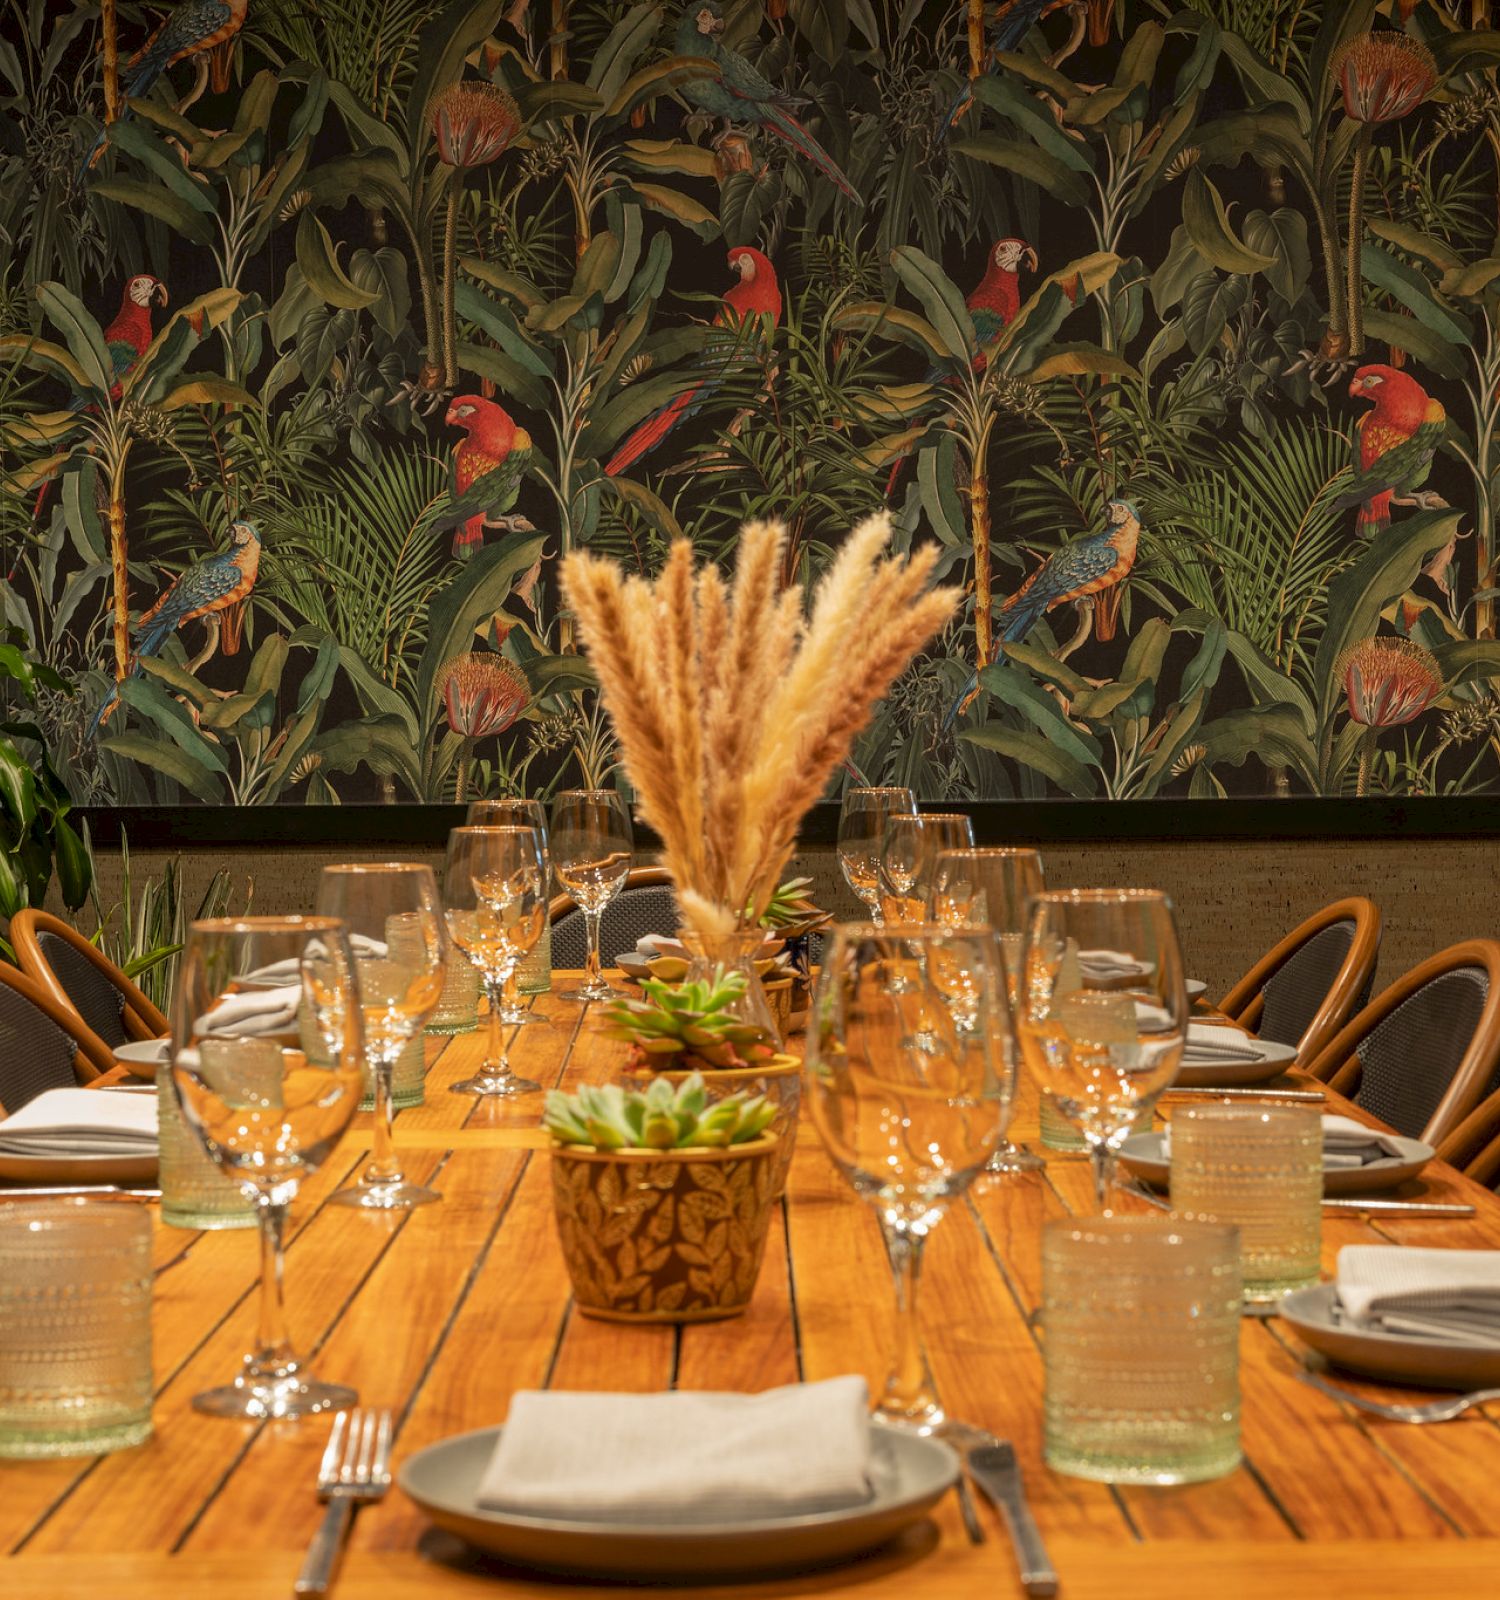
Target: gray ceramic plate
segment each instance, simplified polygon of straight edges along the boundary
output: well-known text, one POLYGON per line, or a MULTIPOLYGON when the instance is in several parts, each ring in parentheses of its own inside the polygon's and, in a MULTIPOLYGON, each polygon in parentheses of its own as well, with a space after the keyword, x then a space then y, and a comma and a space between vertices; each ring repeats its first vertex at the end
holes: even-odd
POLYGON ((1204 980, 1189 978, 1184 981, 1188 1000, 1196 1000, 1206 993, 1208 986, 1204 980))
MULTIPOLYGON (((1400 1138, 1403 1155, 1383 1158, 1359 1168, 1324 1169, 1324 1190, 1329 1196, 1371 1193, 1392 1187, 1418 1175, 1435 1153, 1431 1147, 1414 1140, 1400 1138)), ((1122 1144, 1119 1157, 1121 1164, 1131 1173, 1152 1187, 1167 1191, 1170 1179, 1170 1159, 1163 1156, 1161 1133, 1152 1132, 1134 1135, 1122 1144)))
POLYGON ((1279 1301, 1278 1313, 1307 1344, 1344 1368, 1371 1376, 1419 1386, 1465 1389, 1500 1386, 1500 1349, 1355 1328, 1336 1320, 1336 1286, 1328 1282, 1290 1293, 1279 1301))
POLYGON ((170 1048, 170 1041, 165 1039, 133 1041, 113 1047, 114 1058, 137 1077, 154 1079, 157 1067, 166 1063, 170 1048))
POLYGON ((1296 1047, 1250 1038, 1247 1034, 1244 1045, 1256 1051, 1256 1059, 1249 1061, 1189 1061, 1186 1056, 1172 1087, 1177 1088, 1203 1088, 1245 1086, 1261 1083, 1280 1075, 1296 1061, 1296 1047))
POLYGON ((440 1527, 479 1548, 521 1565, 568 1573, 631 1579, 732 1577, 848 1559, 887 1542, 926 1513, 957 1480, 960 1464, 954 1451, 942 1442, 872 1426, 872 1499, 854 1508, 816 1514, 726 1523, 708 1520, 667 1525, 638 1525, 618 1521, 549 1519, 490 1510, 476 1505, 476 1489, 502 1432, 497 1426, 444 1440, 408 1458, 397 1474, 401 1488, 440 1527))

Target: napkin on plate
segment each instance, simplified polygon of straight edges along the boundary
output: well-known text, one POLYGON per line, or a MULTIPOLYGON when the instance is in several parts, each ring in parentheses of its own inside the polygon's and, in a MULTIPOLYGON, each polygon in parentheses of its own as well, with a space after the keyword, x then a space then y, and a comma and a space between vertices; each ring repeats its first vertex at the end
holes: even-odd
POLYGON ((1229 1025, 1190 1021, 1188 1026, 1183 1058, 1185 1064, 1212 1064, 1253 1063, 1262 1059, 1262 1053, 1255 1040, 1240 1029, 1229 1025))
POLYGON ((1500 1251, 1372 1246, 1346 1246, 1339 1251, 1336 1275, 1337 1298, 1345 1318, 1353 1325, 1387 1333, 1412 1335, 1500 1348, 1500 1251))
POLYGON ((1325 1170, 1358 1168, 1378 1160, 1406 1155, 1406 1151, 1398 1137, 1344 1116, 1325 1114, 1322 1119, 1323 1143, 1323 1162, 1325 1170))
POLYGON ((249 990, 223 996, 194 1026, 195 1035, 258 1037, 294 1030, 302 996, 301 984, 249 990))
POLYGON ((796 1384, 755 1394, 678 1391, 657 1394, 521 1392, 514 1395, 502 1436, 475 1496, 479 1506, 527 1515, 577 1520, 617 1520, 643 1524, 689 1520, 719 1522, 807 1514, 861 1504, 869 1499, 870 1430, 867 1387, 862 1377, 846 1376, 815 1383, 796 1384))
POLYGON ((1134 957, 1128 953, 1103 949, 1079 949, 1078 954, 1078 963, 1082 972, 1091 979, 1124 978, 1143 976, 1153 971, 1153 965, 1134 957))
POLYGON ((155 1155, 157 1148, 157 1103, 155 1095, 120 1094, 81 1088, 61 1088, 42 1092, 0 1123, 0 1155, 66 1158, 77 1155, 134 1157, 155 1155))
MULTIPOLYGON (((269 983, 296 981, 300 980, 300 957, 288 957, 246 973, 243 979, 261 985, 269 983)), ((349 936, 351 950, 356 959, 385 959, 388 954, 388 944, 363 934, 355 933, 349 936)))

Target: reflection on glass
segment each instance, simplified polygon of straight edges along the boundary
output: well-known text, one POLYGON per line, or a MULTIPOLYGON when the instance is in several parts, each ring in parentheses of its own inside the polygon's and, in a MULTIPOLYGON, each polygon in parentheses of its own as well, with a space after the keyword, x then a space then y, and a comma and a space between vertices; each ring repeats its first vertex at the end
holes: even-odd
POLYGON ((938 857, 945 851, 973 846, 974 840, 971 818, 961 813, 926 813, 913 816, 897 815, 888 819, 880 854, 880 896, 883 922, 920 922, 927 916, 933 876, 938 857))
POLYGON ((615 990, 601 977, 600 926, 605 907, 625 888, 633 858, 633 830, 624 802, 616 790, 567 790, 557 795, 552 808, 550 840, 553 868, 559 885, 572 896, 584 916, 588 943, 585 982, 576 989, 561 992, 561 998, 583 1001, 603 1001, 615 998, 615 990))
MULTIPOLYGON (((551 872, 548 838, 548 821, 545 808, 539 799, 517 798, 475 800, 469 804, 466 819, 468 826, 528 826, 536 829, 542 846, 545 880, 550 886, 551 872)), ((508 982, 500 1011, 500 1021, 508 1026, 550 1025, 550 1017, 522 1003, 521 994, 528 983, 534 992, 550 987, 550 963, 547 959, 548 944, 545 934, 534 947, 534 958, 519 966, 508 982)))
POLYGON ((887 823, 893 815, 916 815, 916 803, 912 790, 902 787, 856 787, 846 790, 842 801, 838 832, 838 856, 844 877, 851 890, 866 906, 876 926, 882 921, 880 894, 880 854, 887 823))

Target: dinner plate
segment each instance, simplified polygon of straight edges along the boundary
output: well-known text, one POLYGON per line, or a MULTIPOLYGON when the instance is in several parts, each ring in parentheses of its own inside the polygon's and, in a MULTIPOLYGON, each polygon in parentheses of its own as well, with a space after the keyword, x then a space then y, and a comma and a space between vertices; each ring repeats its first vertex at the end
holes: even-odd
POLYGON ((1185 1048, 1183 1061, 1172 1087, 1181 1088, 1202 1088, 1243 1086, 1261 1083, 1279 1075, 1296 1062, 1297 1047, 1257 1039, 1245 1034, 1243 1044, 1256 1052, 1256 1059, 1249 1061, 1188 1061, 1185 1048))
POLYGON ((1279 1314, 1306 1344, 1351 1371, 1413 1385, 1465 1389, 1500 1386, 1500 1348, 1405 1335, 1354 1327, 1338 1320, 1336 1285, 1325 1283, 1289 1293, 1278 1302, 1279 1314))
POLYGON ((1207 991, 1208 986, 1206 981, 1187 977, 1185 981, 1185 989, 1187 997, 1190 1001, 1196 1000, 1204 995, 1207 991))
POLYGON ((723 1522, 709 1509, 701 1519, 667 1524, 640 1524, 617 1520, 545 1518, 493 1510, 476 1504, 478 1484, 493 1455, 502 1429, 493 1427, 446 1439, 406 1459, 397 1476, 402 1489, 438 1526, 484 1550, 527 1567, 618 1579, 727 1578, 851 1558, 885 1543, 922 1517, 955 1482, 960 1472, 957 1454, 942 1442, 872 1425, 871 1498, 858 1506, 808 1515, 723 1522))
POLYGON ((139 1041, 133 1041, 113 1047, 114 1058, 135 1076, 154 1080, 157 1067, 166 1064, 171 1042, 165 1038, 139 1041))
MULTIPOLYGON (((1324 1192, 1329 1195, 1362 1194, 1389 1188, 1418 1175, 1435 1154, 1433 1147, 1402 1137, 1397 1140, 1402 1147, 1402 1155, 1386 1157, 1358 1168, 1324 1168, 1324 1192)), ((1162 1153, 1162 1135, 1158 1132, 1136 1134, 1123 1142, 1118 1157, 1128 1171, 1153 1187, 1166 1190, 1170 1187, 1170 1159, 1162 1153)))

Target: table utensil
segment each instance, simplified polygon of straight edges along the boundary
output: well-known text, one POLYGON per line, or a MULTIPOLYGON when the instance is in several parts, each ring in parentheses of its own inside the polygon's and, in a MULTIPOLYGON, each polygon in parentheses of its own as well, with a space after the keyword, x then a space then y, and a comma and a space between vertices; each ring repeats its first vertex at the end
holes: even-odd
MULTIPOLYGON (((551 1019, 544 1013, 524 1003, 521 996, 551 990, 550 935, 546 929, 520 963, 508 984, 500 1015, 501 1022, 508 1026, 551 1025, 551 1019)), ((465 821, 468 826, 529 826, 536 830, 542 847, 544 888, 550 888, 551 878, 547 812, 541 800, 519 797, 473 801, 469 805, 465 821)))
POLYGON ((995 1443, 975 1446, 967 1450, 964 1460, 970 1474, 999 1510, 1006 1524, 1016 1555, 1023 1589, 1028 1596, 1049 1597, 1058 1593, 1059 1582, 1029 1507, 1019 1466, 1012 1443, 1002 1440, 995 1443))
POLYGON ((600 930, 604 909, 626 886, 633 858, 633 829, 624 801, 617 791, 602 789, 564 790, 552 803, 549 838, 552 868, 560 886, 572 895, 584 916, 587 941, 585 982, 575 989, 560 991, 562 998, 584 1002, 610 1000, 616 992, 602 977, 600 930))
POLYGON ((539 1090, 539 1083, 517 1075, 510 1068, 505 1030, 501 1019, 506 989, 525 954, 542 935, 547 912, 546 888, 541 841, 533 827, 462 827, 450 833, 444 881, 448 926, 453 945, 480 971, 489 1000, 488 1049, 478 1074, 450 1086, 450 1092, 480 1096, 509 1097, 539 1090))
POLYGON ((303 1179, 321 1167, 341 1138, 359 1102, 364 1076, 363 1019, 345 924, 330 917, 249 917, 200 920, 189 927, 174 997, 172 1084, 186 1123, 208 1153, 255 1202, 262 1235, 261 1303, 257 1339, 233 1383, 194 1396, 194 1408, 215 1415, 242 1418, 291 1417, 354 1405, 352 1389, 315 1380, 290 1347, 283 1300, 283 1237, 287 1210, 303 1179), (303 1036, 322 1060, 279 1037, 243 1037, 210 1031, 216 1006, 247 970, 277 960, 295 961, 301 975, 303 1036))
POLYGON ((396 1475, 401 1489, 439 1526, 476 1547, 525 1566, 620 1581, 737 1579, 752 1574, 805 1568, 851 1558, 886 1543, 921 1518, 952 1488, 960 1473, 959 1456, 942 1441, 872 1423, 869 1501, 859 1506, 804 1515, 734 1520, 709 1512, 701 1519, 649 1524, 596 1517, 561 1519, 527 1516, 485 1508, 476 1501, 478 1486, 496 1448, 502 1429, 493 1427, 447 1439, 407 1457, 396 1475))
POLYGON ((295 1596, 326 1595, 358 1505, 380 1500, 392 1482, 389 1467, 392 1427, 391 1412, 384 1407, 337 1412, 319 1469, 318 1496, 329 1505, 321 1525, 310 1544, 294 1586, 295 1596))
POLYGON ((871 921, 878 927, 883 921, 880 893, 880 853, 888 820, 895 815, 916 815, 917 807, 912 790, 901 787, 854 787, 845 791, 842 801, 838 831, 838 857, 846 883, 868 909, 871 921))
POLYGON ((1108 1213, 1116 1153, 1142 1112, 1149 1111, 1178 1072, 1188 1019, 1181 956, 1172 902, 1163 893, 1146 890, 1077 890, 1042 894, 1032 899, 1023 956, 1016 1020, 1024 1060, 1041 1090, 1082 1134, 1088 1146, 1100 1212, 1108 1213), (1127 980, 1091 978, 1080 962, 1079 951, 1107 951, 1136 965, 1140 975, 1127 980))
POLYGON ((1239 1345, 1242 1286, 1238 1235, 1233 1227, 1155 1217, 1112 1217, 1050 1221, 1042 1231, 1042 1297, 1044 1326, 1044 1448, 1047 1465, 1069 1475, 1107 1482, 1163 1484, 1205 1481, 1231 1471, 1240 1461, 1239 1345))
POLYGON ((1267 1089, 1213 1085, 1200 1086, 1175 1083, 1165 1092, 1163 1098, 1173 1100, 1192 1098, 1197 1099, 1208 1097, 1215 1099, 1227 1098, 1307 1104, 1326 1103, 1327 1095, 1321 1090, 1287 1089, 1267 1089))
POLYGON ((1294 1368, 1294 1376, 1304 1383, 1330 1397, 1357 1409, 1391 1421, 1420 1425, 1444 1422, 1455 1419, 1475 1406, 1500 1400, 1500 1388, 1480 1389, 1448 1398, 1420 1404, 1404 1404, 1377 1401, 1329 1382, 1304 1367, 1294 1368))
POLYGON ((30 1187, 0 1188, 0 1202, 16 1200, 71 1195, 107 1197, 113 1196, 146 1199, 160 1199, 161 1190, 154 1188, 134 1188, 108 1184, 54 1185, 30 1187))
POLYGON ((972 821, 966 814, 931 812, 914 815, 895 814, 889 817, 881 844, 879 890, 881 898, 882 922, 918 923, 928 916, 933 874, 939 857, 945 851, 972 847, 974 843, 972 821))
MULTIPOLYGON (((1039 853, 1032 848, 947 849, 937 855, 927 909, 931 919, 949 927, 990 926, 1000 941, 1003 974, 1012 1016, 1017 1010, 1021 954, 1029 899, 1044 889, 1043 864, 1039 853)), ((985 1170, 994 1174, 1039 1170, 1045 1166, 1044 1160, 1003 1137, 985 1170)), ((1013 1030, 1006 1029, 1006 1040, 1014 1046, 1013 1030)))
POLYGON ((921 1341, 916 1299, 924 1242, 953 1197, 967 1189, 996 1147, 1009 1113, 1012 1083, 1005 1056, 994 1048, 1009 1023, 996 942, 990 931, 886 923, 837 925, 826 951, 809 1025, 805 1104, 835 1165, 858 1194, 876 1207, 895 1280, 897 1311, 896 1352, 875 1414, 889 1423, 930 1433, 945 1420, 921 1341))
POLYGON ((1411 1213, 1456 1217, 1473 1216, 1476 1208, 1471 1204, 1459 1203, 1429 1202, 1370 1198, 1359 1199, 1343 1198, 1324 1198, 1323 1205, 1325 1209, 1380 1214, 1411 1213))
POLYGON ((362 945, 354 948, 354 982, 362 1010, 365 1063, 374 1088, 373 1148, 370 1161, 355 1184, 336 1191, 331 1203, 384 1211, 405 1210, 441 1199, 436 1190, 407 1180, 391 1142, 395 1064, 422 1029, 442 996, 449 946, 435 880, 429 867, 414 863, 332 864, 322 870, 316 901, 318 913, 341 920, 351 936, 362 935, 362 945))

